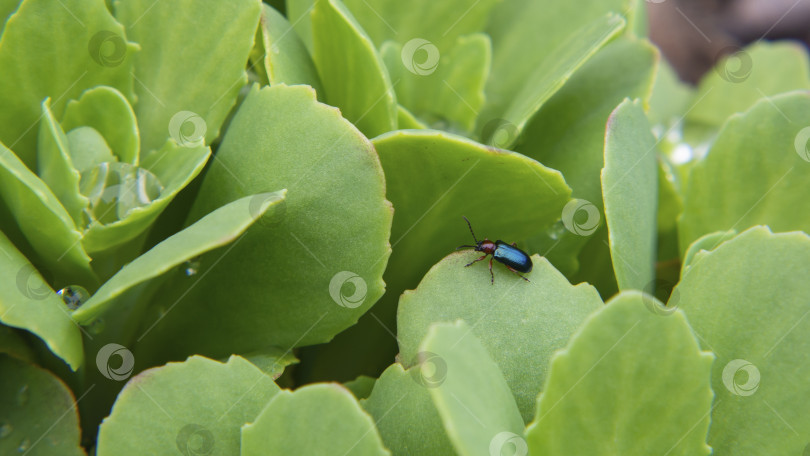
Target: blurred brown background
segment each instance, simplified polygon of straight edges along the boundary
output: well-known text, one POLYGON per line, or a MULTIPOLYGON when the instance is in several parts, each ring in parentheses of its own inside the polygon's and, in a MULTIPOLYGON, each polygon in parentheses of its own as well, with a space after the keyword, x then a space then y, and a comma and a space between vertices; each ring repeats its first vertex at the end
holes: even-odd
POLYGON ((810 0, 647 0, 651 41, 655 42, 683 80, 694 83, 710 68, 723 52, 762 39, 792 39, 804 42, 805 46, 810 46, 810 0))

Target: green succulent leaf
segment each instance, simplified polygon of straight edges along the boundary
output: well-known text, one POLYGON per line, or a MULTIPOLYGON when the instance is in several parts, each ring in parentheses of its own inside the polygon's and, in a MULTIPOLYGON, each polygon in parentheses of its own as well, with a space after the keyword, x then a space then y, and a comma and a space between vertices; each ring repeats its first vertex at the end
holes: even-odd
POLYGON ((27 330, 40 337, 54 354, 65 361, 74 370, 78 369, 83 362, 82 337, 79 328, 71 318, 70 313, 60 297, 52 290, 42 276, 14 246, 0 231, 0 252, 5 254, 0 262, 0 322, 6 325, 27 330))
POLYGON ((683 210, 683 196, 682 183, 679 178, 674 164, 670 162, 666 155, 658 153, 658 202, 656 223, 660 238, 666 238, 666 242, 675 243, 665 250, 659 248, 658 255, 660 259, 673 258, 678 257, 677 242, 677 221, 683 210))
POLYGON ((243 355, 243 357, 249 361, 261 370, 267 375, 274 379, 278 379, 284 372, 286 367, 296 364, 300 362, 290 350, 285 350, 275 347, 269 347, 267 349, 243 355))
POLYGON ((94 286, 97 279, 90 266, 90 258, 81 245, 81 235, 70 216, 46 184, 27 168, 15 154, 0 143, 0 192, 10 211, 26 238, 40 258, 55 275, 55 280, 63 284, 83 284, 87 286, 94 286))
POLYGON ((63 0, 59 8, 55 8, 51 0, 26 0, 9 19, 0 38, 0 68, 11 69, 0 74, 0 141, 15 151, 29 168, 36 169, 36 141, 42 101, 48 97, 52 99, 51 109, 56 117, 60 118, 68 101, 77 98, 87 88, 103 85, 114 87, 133 100, 132 55, 138 47, 126 41, 123 27, 110 14, 103 0, 63 0))
POLYGON ((458 43, 458 37, 483 31, 492 10, 498 4, 498 0, 450 0, 439 2, 427 0, 417 0, 405 3, 382 0, 345 0, 346 4, 379 48, 386 41, 393 41, 403 46, 412 39, 419 39, 427 41, 443 54, 451 51, 458 43))
POLYGON ((354 379, 343 383, 343 386, 347 388, 358 400, 362 400, 368 398, 372 391, 377 380, 376 378, 363 375, 361 375, 354 379))
POLYGON ((491 58, 491 41, 486 34, 478 33, 459 37, 455 44, 444 57, 431 43, 424 40, 407 43, 405 49, 401 44, 391 41, 384 43, 381 49, 381 55, 396 87, 397 100, 411 112, 438 128, 471 132, 474 128, 476 117, 484 102, 484 85, 488 76, 491 58), (420 49, 428 56, 421 62, 419 58, 420 49))
POLYGON ((313 58, 324 87, 326 101, 331 105, 340 108, 344 117, 353 123, 367 136, 373 137, 397 128, 397 105, 395 92, 385 66, 372 41, 340 0, 317 0, 311 12, 314 45, 313 58))
POLYGON ((0 354, 0 400, 0 453, 8 455, 15 454, 81 456, 86 455, 79 443, 81 432, 78 424, 78 415, 74 398, 69 388, 50 372, 20 360, 0 354))
POLYGON ((685 113, 689 112, 690 101, 694 99, 695 88, 681 81, 671 64, 665 59, 659 59, 655 79, 649 99, 649 110, 647 114, 651 123, 657 125, 668 126, 681 120, 685 113))
POLYGON ((240 447, 240 430, 243 425, 254 420, 265 405, 280 391, 272 379, 251 363, 238 356, 232 356, 225 364, 199 356, 192 356, 186 361, 146 370, 130 380, 118 397, 111 413, 100 426, 97 450, 99 456, 116 455, 167 454, 203 454, 214 451, 221 454, 238 454, 240 447), (200 385, 200 379, 205 379, 204 385, 200 385))
POLYGON ((554 355, 543 393, 539 398, 536 417, 526 432, 531 454, 556 455, 588 454, 595 455, 660 454, 687 455, 709 455, 712 449, 705 445, 713 394, 709 383, 713 357, 711 353, 701 351, 683 313, 663 311, 660 303, 651 296, 632 291, 622 293, 607 303, 604 308, 590 316, 565 349, 554 355))
POLYGON ((270 401, 253 423, 243 426, 241 456, 248 456, 272 454, 338 454, 347 456, 390 455, 386 450, 371 418, 359 405, 351 392, 336 384, 313 384, 299 389, 294 392, 282 391, 270 401))
POLYGON ((15 12, 22 0, 0 0, 0 36, 1 36, 6 23, 9 17, 15 12))
POLYGON ((619 289, 645 290, 655 279, 656 246, 657 234, 658 166, 656 141, 650 130, 650 126, 639 101, 633 102, 625 100, 614 111, 608 121, 605 142, 605 166, 602 171, 602 183, 606 222, 609 234, 612 263, 619 289))
POLYGON ((495 286, 490 284, 490 274, 483 261, 468 268, 463 267, 481 255, 477 252, 459 252, 446 257, 428 272, 414 291, 405 291, 399 302, 397 333, 400 346, 400 356, 406 366, 416 363, 419 344, 433 322, 450 322, 460 319, 470 325, 472 332, 489 351, 498 365, 511 389, 524 420, 528 422, 534 414, 537 394, 541 391, 547 372, 547 366, 554 352, 565 346, 569 338, 590 313, 602 306, 602 301, 594 288, 586 284, 573 286, 544 258, 534 255, 532 272, 524 275, 531 281, 526 283, 500 265, 495 265, 495 286), (516 319, 522 323, 515 327, 516 319))
POLYGON ((236 0, 223 2, 216 0, 183 0, 156 3, 150 0, 115 1, 115 16, 126 25, 129 36, 141 45, 142 51, 135 56, 134 77, 138 83, 134 86, 138 101, 135 107, 141 138, 142 151, 147 152, 160 148, 170 136, 179 142, 195 142, 204 138, 207 145, 219 135, 221 125, 235 103, 238 92, 247 81, 245 69, 261 13, 260 0, 236 0))
MULTIPOLYGON (((573 191, 574 197, 602 209, 602 191, 600 183, 600 172, 604 165, 605 124, 614 108, 626 97, 645 99, 649 97, 657 56, 655 49, 646 41, 622 37, 607 45, 583 65, 560 90, 546 102, 526 127, 520 141, 515 150, 562 172, 573 191)), ((527 240, 530 250, 547 254, 550 261, 562 272, 569 276, 579 269, 577 255, 589 238, 566 228, 563 223, 558 223, 548 232, 539 234, 527 240)), ((509 133, 509 125, 502 126, 504 133, 509 133)))
POLYGON ((177 194, 201 172, 211 153, 210 149, 199 143, 191 145, 178 145, 173 139, 169 139, 161 149, 141 157, 141 169, 132 168, 132 179, 116 181, 113 188, 107 187, 103 192, 113 191, 119 206, 131 199, 139 201, 143 205, 133 205, 122 218, 120 212, 118 219, 110 223, 94 220, 89 224, 81 243, 87 251, 91 253, 112 249, 136 238, 147 230, 177 194), (155 199, 144 197, 141 186, 145 178, 140 170, 144 169, 156 177, 162 188, 155 199))
POLYGON ((262 4, 262 14, 257 34, 256 43, 251 54, 251 61, 256 71, 265 78, 264 83, 272 85, 283 83, 288 85, 303 84, 312 86, 318 94, 322 94, 321 86, 317 71, 306 47, 285 17, 268 4, 262 4))
POLYGON ((396 208, 391 236, 394 249, 384 278, 389 291, 376 307, 353 328, 339 335, 332 344, 317 348, 320 367, 330 366, 340 369, 362 363, 361 372, 371 373, 387 367, 396 351, 396 342, 385 328, 395 327, 397 301, 404 290, 415 287, 423 275, 444 256, 460 245, 470 243, 472 238, 462 216, 468 216, 479 237, 494 236, 509 241, 521 239, 546 228, 558 218, 571 193, 560 173, 520 154, 486 146, 462 137, 434 130, 394 131, 373 140, 385 172, 388 197, 396 208), (354 353, 350 361, 340 354, 348 351, 354 353), (496 207, 498 216, 489 216, 496 207), (335 364, 325 360, 341 360, 335 364))
POLYGON ((810 298, 810 284, 802 272, 810 269, 810 238, 804 233, 773 234, 766 227, 754 227, 723 243, 713 250, 695 256, 670 300, 683 309, 703 347, 714 351, 718 358, 712 369, 712 385, 716 395, 708 441, 718 454, 800 454, 808 443, 806 437, 810 431, 810 417, 806 412, 806 397, 810 397, 810 385, 806 380, 810 374, 810 368, 804 356, 810 346, 810 322, 807 318, 810 298))
POLYGON ((458 454, 463 456, 499 454, 503 447, 508 443, 525 450, 526 444, 522 437, 524 424, 517 406, 502 373, 487 350, 472 333, 472 328, 461 320, 454 323, 436 323, 430 327, 420 349, 419 359, 423 370, 429 365, 435 367, 428 390, 441 417, 446 431, 458 454))
POLYGON ((794 90, 810 90, 810 60, 804 47, 797 43, 784 42, 774 43, 758 40, 754 44, 744 49, 734 48, 728 49, 731 53, 719 61, 713 70, 702 79, 694 96, 694 105, 686 116, 687 124, 693 123, 703 127, 720 128, 732 114, 749 110, 759 99, 794 90))
MULTIPOLYGON (((91 127, 101 134, 113 154, 119 161, 139 165, 140 138, 135 114, 129 102, 122 93, 110 87, 100 86, 85 91, 78 100, 72 100, 67 104, 61 123, 62 128, 67 132, 82 127, 91 127)), ((77 159, 84 150, 71 150, 71 157, 78 171, 82 171, 92 164, 100 163, 103 159, 95 161, 77 159)))
POLYGON ((258 224, 239 241, 225 250, 208 253, 200 259, 200 275, 206 278, 198 283, 154 329, 154 349, 171 357, 195 352, 223 356, 233 352, 247 352, 270 345, 287 348, 325 342, 353 323, 383 294, 384 284, 381 277, 388 258, 391 209, 384 195, 385 191, 382 170, 370 142, 333 108, 316 103, 314 92, 309 87, 279 85, 251 90, 231 123, 214 162, 207 173, 188 220, 193 221, 224 204, 252 193, 288 187, 285 216, 280 223, 258 224), (186 324, 190 315, 196 320, 193 328, 186 324))
POLYGON ((5 353, 17 359, 32 363, 36 363, 36 355, 32 348, 24 338, 22 331, 12 327, 0 324, 0 353, 5 353))
MULTIPOLYGON (((480 118, 484 123, 494 118, 501 118, 514 125, 519 133, 525 126, 539 109, 554 93, 560 89, 573 73, 611 39, 624 29, 625 23, 623 17, 609 14, 573 33, 541 66, 539 66, 532 74, 504 111, 486 111, 480 118)), ((495 137, 484 138, 492 143, 495 137)), ((508 143, 500 147, 509 147, 514 143, 508 143)))
POLYGON ((810 211, 796 209, 806 207, 806 183, 810 178, 810 127, 810 92, 796 92, 761 100, 743 114, 732 116, 722 129, 705 158, 695 163, 690 175, 684 203, 684 212, 679 224, 679 236, 681 252, 702 235, 718 231, 734 230, 741 231, 756 224, 767 224, 775 231, 801 230, 810 233, 810 211))
MULTIPOLYGON (((102 163, 106 162, 111 163, 117 160, 102 134, 92 127, 86 126, 82 126, 71 130, 66 135, 67 143, 67 147, 71 161, 70 166, 81 173, 102 163)), ((82 182, 79 178, 79 191, 81 191, 82 182)), ((77 219, 77 224, 80 224, 83 219, 77 219)))
POLYGON ((435 386, 435 382, 441 378, 442 370, 423 371, 420 365, 405 371, 400 363, 395 363, 385 370, 375 384, 368 399, 359 402, 373 418, 384 442, 394 455, 415 455, 426 454, 438 456, 452 456, 456 454, 443 426, 441 418, 433 403, 428 388, 435 386))
POLYGON ((216 248, 229 244, 244 233, 254 222, 269 211, 268 216, 279 211, 283 207, 286 191, 260 194, 237 200, 213 211, 187 228, 168 238, 123 267, 120 271, 102 285, 92 297, 73 313, 73 318, 80 323, 86 325, 103 314, 115 310, 116 298, 138 287, 145 286, 147 282, 159 277, 178 266, 216 248))
POLYGON ((738 234, 735 230, 730 231, 720 231, 704 235, 690 245, 684 255, 681 276, 683 276, 689 269, 693 261, 701 256, 706 252, 712 251, 723 242, 732 238, 738 234))
POLYGON ((88 206, 89 200, 79 192, 80 175, 78 170, 74 168, 71 158, 69 142, 62 128, 53 115, 50 108, 50 99, 46 98, 42 103, 42 114, 39 129, 37 152, 38 175, 42 180, 48 186, 77 225, 81 223, 84 209, 88 206))
POLYGON ((409 111, 403 106, 399 105, 398 108, 398 127, 401 129, 425 129, 428 127, 419 120, 409 111))
POLYGON ((624 28, 624 20, 614 16, 606 16, 607 13, 624 13, 629 11, 629 2, 625 0, 571 2, 537 2, 529 0, 507 0, 494 9, 487 28, 493 42, 493 58, 492 73, 487 83, 486 94, 487 105, 479 117, 479 128, 496 119, 507 119, 513 124, 522 126, 543 102, 567 80, 573 72, 609 39, 624 28), (532 52, 526 53, 527 46, 532 46, 532 52), (510 111, 515 118, 506 116, 510 111), (521 101, 520 96, 530 97, 521 101))

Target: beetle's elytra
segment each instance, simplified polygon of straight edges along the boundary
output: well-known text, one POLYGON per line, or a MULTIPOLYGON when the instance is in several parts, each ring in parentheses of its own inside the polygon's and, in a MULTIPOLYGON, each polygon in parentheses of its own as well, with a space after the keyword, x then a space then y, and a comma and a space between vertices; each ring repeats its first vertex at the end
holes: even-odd
POLYGON ((492 255, 489 262, 489 268, 491 276, 491 283, 494 284, 494 275, 492 271, 492 261, 493 259, 503 264, 511 271, 527 282, 530 280, 519 273, 529 273, 533 266, 532 262, 528 254, 527 254, 517 247, 515 243, 509 244, 500 240, 493 242, 486 238, 481 241, 477 240, 469 220, 463 216, 475 241, 475 245, 463 245, 457 248, 457 250, 463 248, 472 248, 477 251, 485 254, 464 266, 468 267, 475 263, 484 259, 489 255, 492 255))

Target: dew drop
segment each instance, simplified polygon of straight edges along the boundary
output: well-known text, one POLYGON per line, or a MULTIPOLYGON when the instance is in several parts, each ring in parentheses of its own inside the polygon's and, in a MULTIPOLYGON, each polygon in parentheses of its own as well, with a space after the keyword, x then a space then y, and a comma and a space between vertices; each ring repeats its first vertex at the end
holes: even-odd
POLYGON ((564 223, 561 221, 559 221, 553 225, 548 229, 548 233, 549 237, 553 240, 557 240, 563 235, 566 230, 564 223))
POLYGON ((191 259, 193 260, 186 261, 183 267, 183 271, 185 275, 190 277, 196 275, 199 271, 200 265, 200 261, 196 259, 191 259))
POLYGON ((17 394, 17 401, 18 405, 22 406, 26 404, 28 400, 29 396, 29 386, 26 384, 20 388, 17 394))
POLYGON ((17 449, 18 453, 23 453, 27 452, 30 447, 30 440, 26 438, 22 441, 17 449))
POLYGON ((4 422, 0 427, 0 439, 3 438, 7 437, 13 430, 13 429, 12 425, 6 422, 4 422))
POLYGON ((71 310, 75 310, 90 298, 88 291, 83 287, 76 285, 70 285, 56 292, 62 299, 66 306, 71 310))
POLYGON ((88 331, 92 334, 96 335, 102 333, 106 327, 104 319, 99 318, 90 323, 87 327, 88 331))

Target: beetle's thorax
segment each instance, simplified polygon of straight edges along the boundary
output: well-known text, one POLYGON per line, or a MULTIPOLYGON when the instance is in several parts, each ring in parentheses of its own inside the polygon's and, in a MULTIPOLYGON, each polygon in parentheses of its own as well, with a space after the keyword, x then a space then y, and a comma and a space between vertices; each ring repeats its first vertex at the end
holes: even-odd
POLYGON ((488 239, 484 239, 477 244, 476 250, 488 254, 492 254, 497 248, 496 243, 491 241, 488 239))

